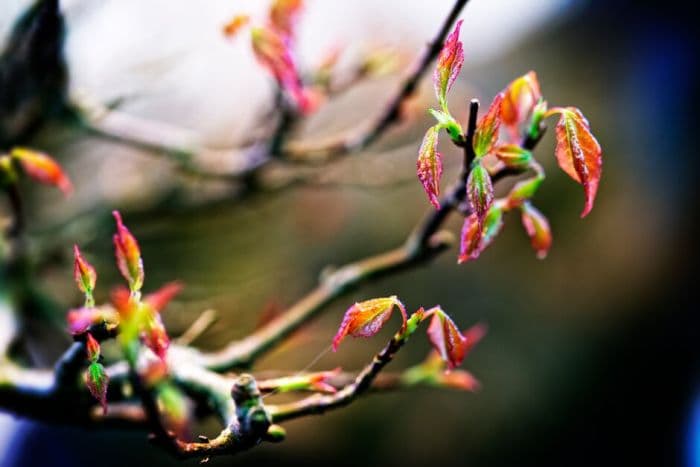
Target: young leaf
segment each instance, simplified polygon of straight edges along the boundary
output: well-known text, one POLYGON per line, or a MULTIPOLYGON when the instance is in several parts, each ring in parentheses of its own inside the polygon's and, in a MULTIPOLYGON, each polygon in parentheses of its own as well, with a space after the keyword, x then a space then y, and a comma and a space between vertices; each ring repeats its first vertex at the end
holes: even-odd
POLYGON ((162 417, 166 430, 171 431, 179 438, 187 438, 189 434, 189 405, 185 396, 174 384, 164 381, 157 385, 155 389, 156 402, 162 417))
POLYGON ((466 340, 465 351, 465 356, 469 354, 474 347, 481 341, 486 334, 488 329, 486 324, 482 323, 478 323, 465 330, 463 334, 466 340))
POLYGON ((144 299, 145 302, 158 312, 162 311, 175 296, 181 291, 183 287, 182 283, 176 281, 168 283, 155 292, 147 295, 144 299))
POLYGON ((52 158, 46 154, 26 148, 16 147, 11 150, 11 156, 18 161, 27 175, 39 182, 53 185, 60 189, 65 195, 69 195, 73 189, 71 182, 57 162, 52 158))
POLYGON ((532 178, 520 181, 515 184, 509 193, 507 199, 508 207, 513 208, 519 206, 525 201, 532 198, 543 181, 543 177, 537 176, 532 178))
POLYGON ((223 29, 223 33, 227 38, 232 38, 245 26, 250 22, 250 17, 247 15, 235 15, 228 23, 224 25, 223 29))
POLYGON ((333 350, 336 351, 341 341, 348 335, 355 337, 370 337, 376 334, 389 319, 395 306, 398 307, 402 315, 403 322, 402 329, 405 327, 407 318, 404 305, 400 302, 396 296, 372 299, 354 304, 346 311, 340 327, 333 340, 333 350))
POLYGON ((274 0, 270 8, 268 18, 271 26, 288 36, 293 36, 296 23, 302 11, 304 2, 301 0, 274 0))
POLYGON ((584 186, 585 205, 580 217, 584 217, 592 210, 600 179, 602 168, 602 150, 598 142, 591 132, 589 122, 578 109, 573 107, 555 108, 549 110, 546 115, 549 116, 557 113, 561 116, 555 128, 556 134, 556 142, 555 153, 559 166, 573 179, 584 186))
POLYGON ((437 97, 443 111, 448 113, 446 95, 452 86, 462 67, 464 60, 463 46, 459 38, 460 31, 463 21, 460 20, 456 23, 454 31, 448 35, 442 49, 438 55, 437 62, 433 77, 434 86, 437 97))
POLYGON ((532 153, 529 151, 516 144, 505 144, 497 147, 494 152, 499 161, 501 161, 508 169, 519 170, 524 170, 528 168, 532 159, 532 153))
POLYGON ((77 245, 74 245, 74 278, 80 291, 86 294, 86 296, 91 296, 95 286, 97 275, 94 267, 87 262, 83 257, 77 245))
POLYGON ((460 237, 460 253, 458 259, 458 263, 461 264, 470 260, 478 258, 480 251, 480 247, 482 235, 482 231, 480 227, 477 215, 474 213, 465 218, 460 237))
POLYGON ((499 93, 495 97, 486 114, 479 121, 474 134, 473 147, 477 158, 483 157, 491 152, 495 146, 498 139, 499 130, 501 122, 500 111, 503 98, 503 93, 499 93))
POLYGON ((473 166, 469 174, 467 181, 467 198, 472 212, 476 214, 479 224, 482 224, 487 212, 493 203, 494 195, 492 180, 487 170, 480 162, 476 162, 473 166))
POLYGON ((504 210, 503 203, 497 202, 492 205, 487 214, 480 229, 479 222, 476 214, 472 214, 466 218, 462 229, 460 245, 460 254, 458 260, 459 264, 478 258, 482 251, 486 249, 493 241, 503 226, 503 216, 504 210))
POLYGON ((145 307, 149 309, 144 313, 144 324, 141 334, 144 344, 156 354, 161 360, 165 361, 170 342, 170 340, 161 318, 160 314, 151 308, 147 306, 145 307))
POLYGON ((340 374, 342 368, 337 368, 333 370, 311 373, 278 378, 258 383, 259 389, 280 393, 296 391, 312 391, 326 393, 334 393, 338 390, 329 381, 340 374))
POLYGON ((117 227, 117 231, 113 237, 117 265, 122 275, 128 282, 131 291, 139 291, 143 285, 144 275, 144 269, 139 247, 138 242, 123 223, 119 211, 113 211, 113 215, 116 221, 117 227))
POLYGON ((522 223, 531 241, 531 244, 536 253, 538 259, 543 259, 546 257, 552 242, 552 237, 549 224, 545 216, 528 202, 524 202, 521 207, 521 215, 522 223))
POLYGON ((109 380, 109 376, 107 374, 103 365, 97 362, 93 362, 89 365, 85 375, 85 382, 88 389, 92 396, 99 401, 103 409, 103 413, 107 414, 107 402, 106 398, 109 380))
POLYGON ((480 251, 485 250, 490 245, 501 230, 503 226, 503 217, 504 209, 503 205, 500 201, 494 203, 489 210, 484 220, 480 251))
POLYGON ((402 384, 407 386, 426 385, 434 387, 449 388, 473 392, 479 389, 480 385, 477 379, 468 372, 464 370, 445 371, 446 365, 442 358, 437 352, 433 350, 429 354, 425 361, 404 371, 401 376, 401 380, 402 384))
POLYGON ((440 206, 439 197, 440 185, 440 180, 442 173, 442 155, 437 150, 439 129, 438 125, 429 128, 424 137, 420 148, 416 166, 418 177, 424 189, 428 196, 430 202, 437 210, 440 206))
POLYGON ((295 103, 300 111, 306 114, 315 110, 320 100, 318 96, 311 91, 304 88, 300 79, 291 49, 289 37, 273 28, 256 27, 251 29, 252 46, 254 54, 259 63, 265 67, 273 76, 279 85, 295 103))
POLYGON ((450 370, 460 365, 466 355, 467 347, 467 340, 461 333, 449 316, 438 306, 426 312, 426 317, 432 314, 432 319, 427 331, 431 343, 435 349, 447 364, 450 370))
POLYGON ((503 92, 504 98, 501 107, 501 117, 503 124, 511 128, 516 134, 519 125, 526 121, 527 118, 541 97, 541 92, 536 73, 531 71, 526 74, 516 79, 509 84, 503 92))
POLYGON ((469 372, 465 370, 457 370, 445 373, 444 372, 437 375, 435 385, 441 387, 451 388, 471 392, 477 392, 481 387, 480 382, 469 372))
POLYGON ((98 341, 89 333, 87 333, 86 338, 86 347, 87 359, 91 362, 98 362, 100 355, 100 345, 98 341))

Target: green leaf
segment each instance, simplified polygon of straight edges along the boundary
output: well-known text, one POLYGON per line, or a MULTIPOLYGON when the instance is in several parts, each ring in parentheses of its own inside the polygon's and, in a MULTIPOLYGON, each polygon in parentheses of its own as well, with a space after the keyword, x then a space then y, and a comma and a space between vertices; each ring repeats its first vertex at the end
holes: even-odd
POLYGON ((109 378, 102 364, 93 361, 89 366, 85 374, 85 382, 88 389, 92 396, 99 401, 103 409, 103 413, 107 414, 107 402, 106 398, 109 381, 109 378))

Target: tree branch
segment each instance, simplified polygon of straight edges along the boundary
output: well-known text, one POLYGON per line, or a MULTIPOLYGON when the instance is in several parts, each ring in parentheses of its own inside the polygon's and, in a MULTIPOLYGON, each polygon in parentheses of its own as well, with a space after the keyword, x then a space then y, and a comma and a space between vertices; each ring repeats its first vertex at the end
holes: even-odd
POLYGON ((272 419, 276 423, 303 416, 314 414, 321 414, 329 410, 347 405, 368 390, 380 372, 393 358, 417 328, 418 323, 412 323, 407 326, 405 330, 400 331, 394 335, 388 343, 358 375, 353 382, 334 394, 326 395, 316 394, 292 403, 279 405, 270 405, 269 408, 272 419))
POLYGON ((282 315, 242 340, 234 342, 220 351, 201 355, 198 359, 199 363, 214 371, 224 371, 234 368, 248 367, 257 358, 275 346, 283 339, 292 333, 336 299, 361 283, 428 261, 451 245, 454 237, 448 232, 438 232, 428 241, 419 245, 407 244, 394 250, 345 265, 324 277, 319 286, 308 294, 282 315))
POLYGON ((327 160, 343 154, 360 150, 370 145, 376 140, 389 128, 401 120, 401 108, 404 102, 412 95, 431 64, 438 55, 453 24, 469 0, 457 0, 446 18, 437 34, 415 61, 409 70, 407 76, 394 94, 387 102, 382 111, 366 129, 343 136, 335 140, 318 145, 299 143, 290 143, 284 150, 285 157, 291 160, 312 160, 316 162, 327 160))

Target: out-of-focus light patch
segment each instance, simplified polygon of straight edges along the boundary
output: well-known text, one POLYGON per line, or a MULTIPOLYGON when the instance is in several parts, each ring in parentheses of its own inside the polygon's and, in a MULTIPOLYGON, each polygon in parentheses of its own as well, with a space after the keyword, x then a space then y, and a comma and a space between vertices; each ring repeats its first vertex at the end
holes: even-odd
POLYGON ((688 428, 686 439, 686 454, 687 458, 686 463, 686 467, 700 467, 700 393, 698 393, 690 411, 690 422, 688 428))
MULTIPOLYGON (((74 89, 82 90, 105 102, 122 97, 129 112, 190 128, 219 144, 225 144, 244 137, 258 120, 260 109, 270 103, 273 88, 269 75, 257 65, 250 49, 247 30, 231 41, 224 37, 220 28, 234 15, 240 13, 250 14, 254 22, 264 22, 269 1, 254 0, 193 2, 189 0, 105 0, 98 2, 83 0, 62 0, 61 7, 67 22, 66 52, 71 72, 71 84, 74 89)), ((333 46, 347 46, 349 54, 359 47, 386 45, 408 54, 416 54, 432 37, 455 1, 359 0, 341 3, 318 0, 306 0, 306 10, 301 19, 298 49, 302 66, 316 63, 333 46)), ((489 60, 515 46, 532 32, 549 25, 572 10, 572 0, 470 0, 462 13, 465 20, 463 35, 468 64, 489 60)), ((0 33, 4 38, 18 15, 31 4, 31 0, 3 0, 3 14, 0 20, 0 33)))
MULTIPOLYGON (((69 28, 67 51, 73 85, 105 100, 123 96, 134 96, 126 102, 129 111, 189 127, 219 141, 243 136, 250 127, 261 107, 269 103, 272 95, 271 78, 255 63, 246 30, 232 40, 224 38, 220 28, 236 13, 250 14, 253 23, 263 22, 269 2, 257 0, 191 2, 187 0, 106 0, 95 3, 70 0, 64 8, 69 28)), ((415 54, 430 40, 452 6, 454 1, 359 0, 341 3, 317 0, 307 0, 299 29, 298 53, 301 66, 317 63, 331 47, 338 46, 352 50, 364 46, 388 45, 406 53, 415 54)), ((515 46, 526 36, 568 12, 570 0, 470 0, 464 11, 463 35, 467 60, 472 63, 490 59, 515 46)))

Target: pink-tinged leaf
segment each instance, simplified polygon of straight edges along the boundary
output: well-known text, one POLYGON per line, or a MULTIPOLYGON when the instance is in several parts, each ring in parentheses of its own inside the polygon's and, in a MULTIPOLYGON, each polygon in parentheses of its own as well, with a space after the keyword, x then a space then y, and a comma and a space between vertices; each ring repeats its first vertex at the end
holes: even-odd
POLYGON ((394 307, 398 307, 402 315, 403 322, 402 329, 405 327, 407 318, 404 305, 400 302, 396 296, 372 299, 354 304, 346 311, 340 327, 333 340, 333 350, 336 351, 342 340, 348 335, 355 337, 370 337, 376 334, 390 318, 394 307))
POLYGON ((476 130, 474 134, 473 145, 474 151, 477 157, 482 157, 492 152, 497 142, 498 138, 501 121, 500 112, 501 104, 503 100, 503 93, 499 93, 495 97, 490 106, 486 114, 481 118, 477 124, 476 130))
POLYGON ((329 382, 340 374, 342 368, 337 368, 330 371, 325 371, 306 374, 302 374, 272 379, 258 382, 258 386, 261 391, 269 392, 282 393, 296 391, 310 391, 326 393, 334 393, 338 390, 329 382))
POLYGON ((321 392, 333 394, 338 390, 331 384, 328 382, 339 375, 341 371, 340 367, 333 370, 329 371, 320 372, 310 375, 309 379, 310 387, 315 390, 321 392))
POLYGON ((504 144, 496 147, 494 153, 498 159, 500 161, 509 169, 520 170, 524 170, 528 168, 532 160, 532 153, 529 151, 516 144, 504 144))
POLYGON ((511 128, 516 134, 519 125, 525 122, 542 95, 536 73, 531 71, 526 74, 516 79, 509 84, 503 92, 504 98, 501 107, 501 117, 503 124, 511 128))
POLYGON ((113 211, 113 215, 116 221, 117 227, 117 231, 113 238, 117 265, 122 275, 127 281, 132 291, 139 291, 143 285, 144 275, 144 269, 138 242, 123 223, 119 211, 113 211))
POLYGON ((85 375, 85 382, 88 389, 92 396, 99 401, 103 409, 103 413, 107 414, 107 402, 106 398, 109 381, 109 377, 107 374, 103 365, 97 362, 94 362, 89 365, 85 375))
POLYGON ((146 315, 145 321, 145 325, 142 331, 141 336, 144 344, 156 354, 161 360, 165 361, 170 343, 169 337, 161 319, 160 314, 151 309, 146 315))
POLYGON ((32 178, 41 183, 53 185, 60 189, 65 195, 69 195, 73 189, 71 182, 59 164, 51 157, 44 153, 25 148, 16 147, 12 149, 11 156, 18 160, 25 173, 32 178))
POLYGON ((272 27, 290 37, 294 35, 295 27, 299 17, 303 9, 304 4, 303 0, 274 0, 269 11, 269 22, 272 27))
POLYGON ((458 260, 459 264, 472 260, 477 259, 481 253, 490 245, 501 230, 503 226, 503 214, 504 212, 503 203, 497 202, 492 205, 487 214, 480 229, 480 224, 476 214, 472 214, 466 217, 462 229, 460 244, 460 254, 458 260))
POLYGON ((466 355, 467 347, 467 339, 462 335, 457 327, 448 315, 441 308, 437 307, 427 311, 426 316, 432 313, 432 319, 427 331, 431 343, 435 349, 447 364, 450 370, 460 365, 466 355))
POLYGON ((483 228, 480 248, 482 252, 493 242, 495 238, 500 232, 503 226, 503 215, 504 211, 502 203, 498 202, 493 204, 489 210, 483 223, 483 228))
POLYGON ((536 177, 520 181, 515 184, 509 193, 507 199, 508 206, 511 208, 517 207, 527 200, 533 197, 536 192, 543 181, 542 177, 536 177))
POLYGON ((437 125, 428 129, 421 144, 417 161, 417 175, 424 189, 428 196, 430 202, 437 210, 440 206, 439 198, 440 188, 440 181, 442 174, 442 155, 437 151, 439 128, 437 125))
POLYGON ((86 338, 86 349, 87 359, 92 362, 97 362, 100 356, 100 345, 98 341, 89 333, 87 333, 86 338))
POLYGON ((130 317, 135 310, 137 303, 132 298, 130 291, 126 288, 122 286, 118 286, 111 291, 111 301, 121 318, 125 319, 130 317))
POLYGON ((552 243, 552 236, 549 224, 545 216, 528 202, 524 202, 521 207, 521 215, 522 223, 531 241, 531 244, 536 253, 538 259, 543 259, 546 257, 552 243))
POLYGON ((478 258, 481 250, 480 248, 482 233, 477 215, 474 213, 465 218, 460 237, 460 252, 458 260, 458 263, 461 264, 470 260, 478 258))
POLYGON ((98 308, 92 307, 87 307, 70 310, 67 315, 67 320, 70 333, 75 336, 82 334, 89 330, 91 326, 104 325, 106 330, 109 331, 116 329, 120 322, 119 314, 112 308, 108 306, 103 306, 98 308))
POLYGON ((488 329, 487 325, 483 323, 477 323, 463 332, 463 336, 464 336, 466 340, 465 349, 465 356, 469 354, 474 347, 481 341, 486 334, 488 329))
POLYGON ((468 202, 472 212, 476 214, 479 224, 482 224, 485 217, 494 200, 494 192, 491 178, 486 168, 481 163, 477 162, 472 168, 468 176, 466 189, 468 202))
POLYGON ((144 299, 145 302, 158 312, 163 311, 168 304, 183 288, 183 283, 175 281, 168 283, 155 292, 147 295, 144 299))
POLYGON ((300 79, 288 37, 272 28, 256 27, 251 30, 252 46, 254 54, 258 62, 266 68, 273 76, 278 84, 293 101, 301 112, 307 114, 314 111, 320 102, 320 97, 312 90, 304 88, 300 79))
POLYGON ((454 31, 448 35, 437 59, 437 64, 434 72, 433 79, 436 94, 442 108, 445 112, 447 108, 446 94, 452 86, 461 70, 464 60, 463 45, 459 39, 460 31, 463 21, 460 20, 456 23, 454 31))
POLYGON ((77 245, 74 245, 74 278, 80 291, 87 294, 91 294, 94 289, 97 277, 94 267, 87 262, 83 257, 77 245))
POLYGON ((585 217, 592 209, 600 180, 602 169, 602 150, 598 142, 591 132, 589 122, 578 109, 573 107, 549 109, 547 116, 557 113, 561 115, 556 127, 556 142, 555 153, 559 166, 573 179, 584 186, 585 205, 580 217, 585 217))
POLYGON ((240 30, 250 22, 250 16, 241 14, 234 17, 227 23, 223 26, 223 33, 227 38, 232 38, 237 35, 240 30))
POLYGON ((438 374, 436 380, 436 384, 441 387, 451 388, 465 391, 474 392, 478 391, 481 387, 480 382, 469 372, 465 370, 457 370, 438 374))

